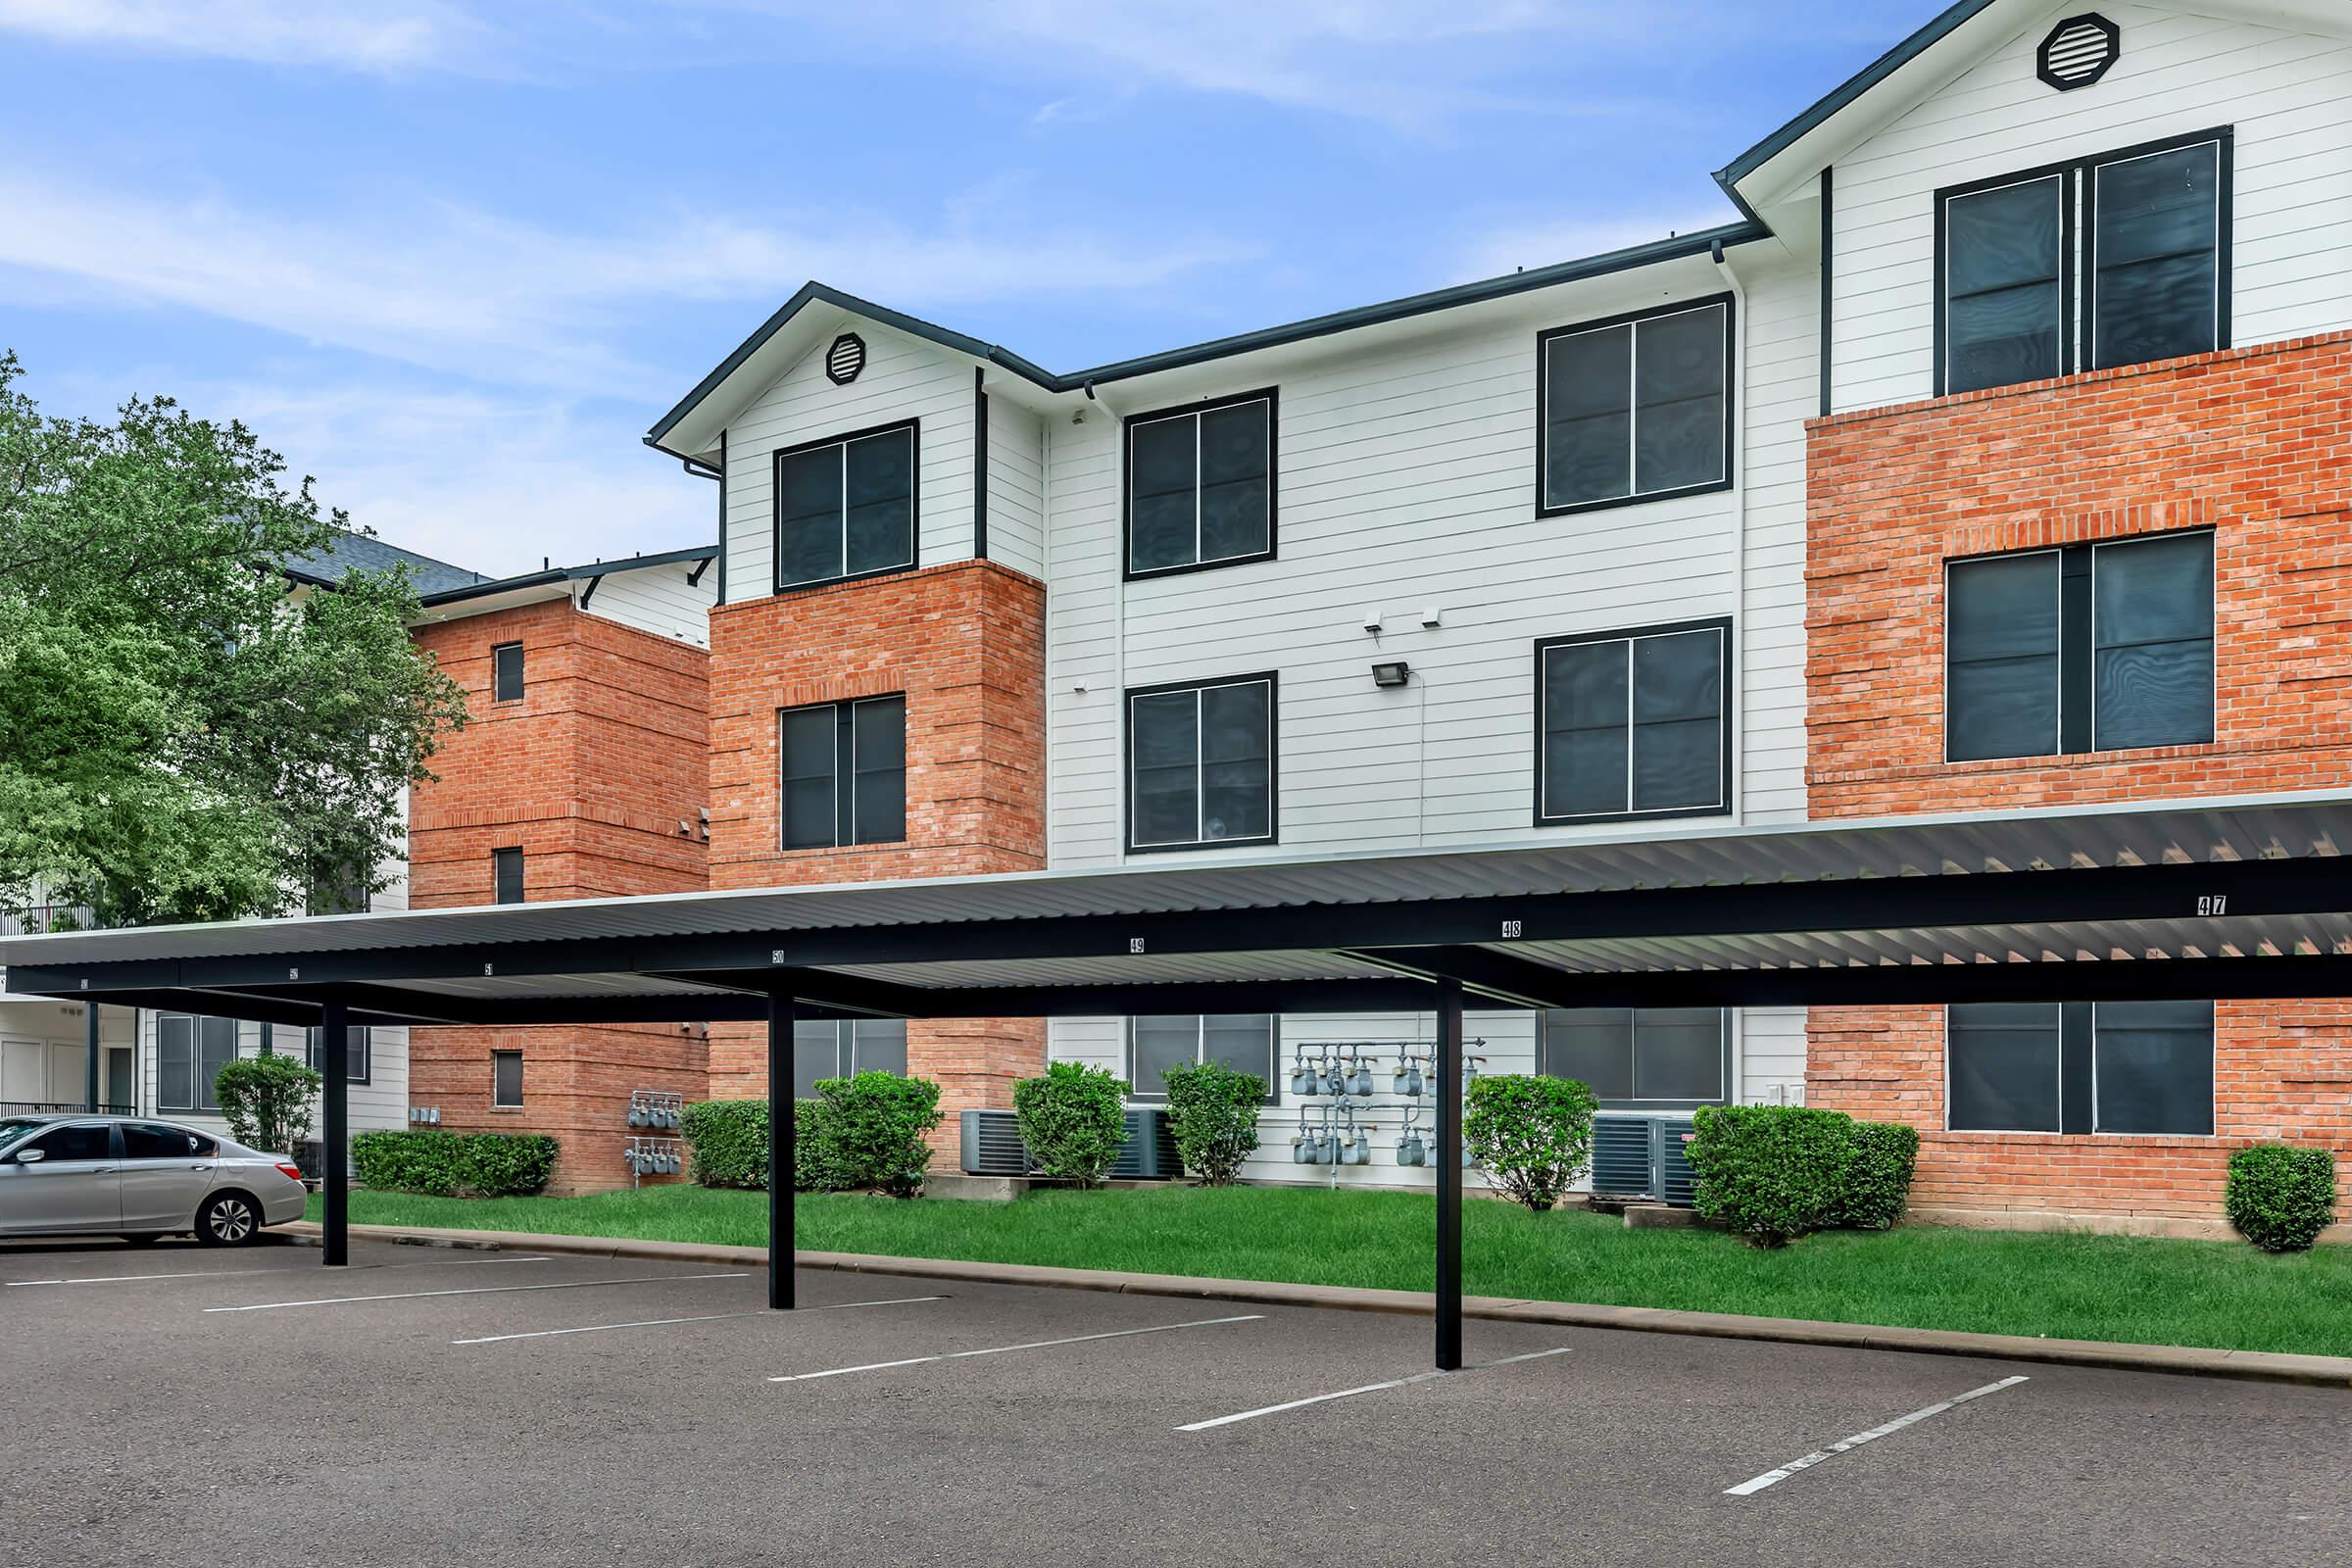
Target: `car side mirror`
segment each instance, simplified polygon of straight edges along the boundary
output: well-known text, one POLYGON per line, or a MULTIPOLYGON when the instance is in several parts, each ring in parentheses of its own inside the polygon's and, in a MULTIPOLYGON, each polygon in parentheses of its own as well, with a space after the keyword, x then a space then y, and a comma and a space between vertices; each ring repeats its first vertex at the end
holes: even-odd
POLYGON ((37 1148, 20 1151, 14 1157, 19 1164, 29 1164, 36 1163, 45 1158, 45 1151, 37 1148))

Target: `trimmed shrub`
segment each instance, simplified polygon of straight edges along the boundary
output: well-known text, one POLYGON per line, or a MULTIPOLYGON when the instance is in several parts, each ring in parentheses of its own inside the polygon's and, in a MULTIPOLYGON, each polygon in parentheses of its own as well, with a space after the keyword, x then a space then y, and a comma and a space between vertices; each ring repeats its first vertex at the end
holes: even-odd
POLYGON ((1840 1224, 1853 1229, 1882 1230, 1895 1226, 1905 1211, 1920 1143, 1918 1128, 1903 1123, 1854 1122, 1851 1128, 1840 1224))
POLYGON ((379 1131, 361 1134, 352 1140, 352 1158, 362 1184, 371 1189, 438 1196, 500 1197, 533 1195, 543 1190, 552 1174, 560 1152, 557 1140, 547 1135, 428 1131, 379 1131))
POLYGON ((2270 1252, 2299 1251, 2311 1248, 2322 1230, 2333 1220, 2336 1196, 2335 1158, 2331 1151, 2274 1144, 2257 1145, 2234 1152, 2229 1162, 2225 1209, 2231 1224, 2257 1248, 2270 1252))
POLYGON ((1845 1213, 1846 1172, 1852 1150, 1852 1119, 1843 1113, 1800 1106, 1706 1106, 1693 1112, 1694 1132, 1685 1148, 1696 1181, 1695 1205, 1699 1213, 1722 1224, 1757 1247, 1776 1248, 1794 1238, 1838 1224, 1845 1213))
POLYGON ((871 1071, 818 1082, 822 1151, 829 1178, 844 1188, 873 1188, 903 1200, 920 1196, 933 1152, 925 1138, 942 1120, 939 1084, 926 1079, 871 1071))
POLYGON ((1012 1094, 1019 1130, 1035 1169, 1046 1175, 1071 1181, 1083 1188, 1098 1187, 1117 1158, 1127 1137, 1123 1103, 1128 1084, 1105 1069, 1066 1060, 1050 1064, 1045 1076, 1018 1081, 1012 1094))
POLYGON ((312 1102, 322 1086, 322 1076, 296 1057, 274 1054, 231 1060, 220 1068, 215 1080, 216 1098, 234 1141, 264 1152, 293 1154, 312 1130, 312 1102))
POLYGON ((1548 1210, 1589 1166, 1596 1098, 1585 1083, 1556 1077, 1507 1074, 1481 1075, 1469 1083, 1463 1114, 1462 1137, 1469 1151, 1486 1171, 1492 1185, 1537 1213, 1548 1210))
POLYGON ((1258 1117, 1267 1094, 1265 1079, 1212 1060, 1168 1069, 1165 1075, 1168 1125, 1186 1172, 1208 1186, 1233 1186, 1242 1163, 1259 1147, 1258 1117))
MULTIPOLYGON (((763 1098, 693 1102, 684 1107, 680 1131, 690 1147, 692 1179, 703 1187, 767 1190, 767 1102, 763 1098)), ((795 1191, 808 1192, 833 1191, 843 1184, 833 1179, 823 1130, 825 1109, 818 1100, 796 1100, 795 1106, 795 1191)))

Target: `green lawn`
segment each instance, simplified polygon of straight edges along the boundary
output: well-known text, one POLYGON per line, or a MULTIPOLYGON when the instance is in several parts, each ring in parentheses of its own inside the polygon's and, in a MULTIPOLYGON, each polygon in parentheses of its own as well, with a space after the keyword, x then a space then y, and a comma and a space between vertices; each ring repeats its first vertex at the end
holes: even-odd
MULTIPOLYGON (((1824 1234, 1776 1251, 1755 1250, 1723 1234, 1698 1230, 1626 1230, 1618 1220, 1574 1210, 1538 1216, 1502 1202, 1475 1200, 1465 1208, 1466 1288, 1471 1294, 2081 1339, 2352 1355, 2352 1247, 2274 1258, 2241 1244, 1901 1228, 1887 1234, 1824 1234)), ((1013 1202, 901 1201, 861 1196, 803 1196, 798 1204, 798 1245, 808 1250, 1418 1290, 1432 1289, 1434 1203, 1427 1196, 1278 1188, 1170 1189, 1039 1194, 1013 1202)), ((351 1200, 354 1221, 764 1246, 765 1195, 675 1186, 575 1199, 453 1200, 360 1192, 351 1200)))

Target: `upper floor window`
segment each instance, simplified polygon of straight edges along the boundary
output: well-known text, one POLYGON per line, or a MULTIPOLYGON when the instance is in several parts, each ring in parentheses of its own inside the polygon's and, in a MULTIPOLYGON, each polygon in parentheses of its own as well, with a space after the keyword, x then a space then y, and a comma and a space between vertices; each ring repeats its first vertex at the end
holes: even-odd
POLYGON ((2200 531, 1951 562, 1947 569, 1946 758, 1953 762, 2211 742, 2215 733, 2214 535, 2200 531))
POLYGON ((1937 192, 1938 393, 1955 393, 2228 347, 2230 132, 2221 130, 1937 192))
POLYGON ((1539 338, 1539 513, 1545 515, 1729 487, 1732 472, 1731 377, 1732 300, 1726 296, 1542 333, 1539 338))
POLYGON ((525 903, 525 866, 524 852, 519 846, 493 850, 494 901, 497 905, 525 903))
POLYGON ((917 421, 909 421, 781 450, 774 455, 775 582, 778 590, 912 566, 915 557, 917 421))
POLYGON ((2211 1002, 2128 1002, 2124 1003, 1954 1004, 1947 1009, 1946 1128, 1957 1131, 2211 1135, 2214 1130, 2214 1007, 2211 1002))
POLYGON ((1537 825, 1623 816, 1703 814, 1729 810, 1731 717, 1726 698, 1730 621, 1718 620, 1638 630, 1546 639, 1537 643, 1537 825))
POLYGON ((1275 392, 1269 389, 1126 419, 1126 572, 1138 576, 1267 559, 1274 555, 1275 392))
POLYGON ((785 710, 779 715, 781 847, 788 850, 905 841, 906 703, 903 695, 785 710))
POLYGON ((168 1013, 157 1017, 158 1106, 159 1110, 219 1110, 216 1081, 220 1069, 237 1056, 238 1025, 234 1019, 168 1013))
POLYGON ((907 1073, 906 1026, 903 1019, 801 1020, 794 1023, 794 1098, 814 1099, 818 1082, 877 1071, 903 1077, 907 1073))
POLYGON ((1731 1084, 1731 1029, 1726 1008, 1590 1008, 1550 1010, 1542 1015, 1541 1069, 1545 1075, 1582 1081, 1608 1108, 1672 1108, 1728 1102, 1731 1084))
POLYGON ((1264 1103, 1277 1102, 1278 1029, 1276 1016, 1265 1014, 1138 1016, 1130 1019, 1127 1075, 1133 1097, 1140 1100, 1165 1100, 1167 1070, 1211 1060, 1259 1077, 1265 1086, 1264 1103))
POLYGON ((1270 843, 1276 841, 1276 675, 1268 673, 1216 682, 1189 683, 1135 690, 1128 694, 1129 848, 1136 851, 1237 843, 1270 843))
POLYGON ((518 642, 498 645, 493 648, 493 703, 520 702, 524 694, 524 645, 518 642))

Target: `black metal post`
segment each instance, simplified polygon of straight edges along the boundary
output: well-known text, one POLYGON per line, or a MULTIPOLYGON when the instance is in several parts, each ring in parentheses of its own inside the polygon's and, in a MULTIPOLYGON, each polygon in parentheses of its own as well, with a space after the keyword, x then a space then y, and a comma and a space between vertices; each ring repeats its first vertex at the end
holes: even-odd
POLYGON ((1462 1364, 1461 1333, 1463 1156, 1461 1135, 1463 1096, 1463 989, 1459 980, 1444 979, 1437 982, 1436 1033, 1439 1152, 1435 1322, 1435 1366, 1442 1371, 1458 1370, 1462 1364))
POLYGON ((321 1092, 323 1124, 320 1157, 324 1201, 322 1263, 330 1268, 348 1264, 349 1184, 347 1007, 340 1000, 324 1001, 319 1017, 320 1045, 318 1069, 324 1079, 321 1092))
POLYGON ((796 1306, 794 1188, 796 1120, 793 1088, 793 1043, 795 1004, 789 995, 769 994, 767 1040, 769 1193, 768 1308, 788 1311, 796 1306))
POLYGON ((84 1004, 86 1059, 85 1109, 92 1113, 99 1111, 101 1089, 101 1023, 99 1004, 87 1001, 84 1004))

